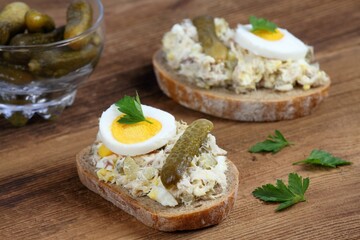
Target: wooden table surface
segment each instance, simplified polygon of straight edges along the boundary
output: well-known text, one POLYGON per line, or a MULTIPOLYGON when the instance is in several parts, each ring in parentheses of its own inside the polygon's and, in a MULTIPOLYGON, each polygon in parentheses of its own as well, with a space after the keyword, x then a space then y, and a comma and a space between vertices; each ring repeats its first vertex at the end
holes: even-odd
POLYGON ((13 128, 4 120, 0 120, 0 239, 167 239, 360 239, 360 41, 360 4, 358 0, 338 1, 315 1, 311 0, 271 1, 238 0, 226 1, 209 0, 199 1, 174 1, 156 0, 152 1, 106 0, 104 4, 106 17, 106 47, 100 63, 91 78, 80 86, 75 104, 66 110, 57 122, 48 122, 37 119, 22 128, 13 128), (98 118, 107 107, 125 94, 132 95, 136 90, 140 93, 143 103, 168 111, 180 119, 190 122, 203 116, 214 122, 218 144, 228 150, 229 155, 240 171, 239 192, 235 207, 227 219, 219 225, 202 230, 176 233, 162 233, 147 227, 89 190, 81 184, 76 173, 75 160, 76 153, 94 141, 98 128, 98 118), (245 23, 249 15, 257 15, 271 19, 314 47, 318 61, 332 79, 330 97, 310 116, 290 121, 267 123, 243 123, 211 117, 179 106, 161 92, 157 86, 151 63, 152 54, 160 47, 162 35, 175 23, 187 17, 193 17, 200 14, 208 14, 226 18, 234 28, 238 22, 245 23), (250 194, 257 187, 267 183, 274 183, 277 178, 286 180, 289 172, 296 172, 312 180, 306 194, 307 202, 300 203, 285 211, 275 213, 276 204, 264 204, 250 194), (294 166, 290 163, 306 158, 314 147, 323 149, 352 162, 352 165, 334 169, 326 169, 315 167, 294 166), (246 151, 253 144, 262 140, 276 129, 281 130, 287 138, 297 144, 274 155, 251 154, 246 151))

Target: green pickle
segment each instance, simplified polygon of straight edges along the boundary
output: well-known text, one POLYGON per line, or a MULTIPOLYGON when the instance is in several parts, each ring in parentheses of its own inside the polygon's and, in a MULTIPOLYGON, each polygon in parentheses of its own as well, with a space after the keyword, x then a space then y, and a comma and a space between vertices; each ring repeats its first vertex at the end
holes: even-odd
POLYGON ((199 150, 202 144, 206 138, 208 134, 213 128, 213 124, 209 120, 203 119, 198 119, 188 126, 188 127, 183 134, 178 140, 174 146, 166 160, 161 172, 161 180, 163 184, 166 188, 170 188, 178 183, 181 178, 190 164, 194 156, 199 155, 199 150))
POLYGON ((7 43, 13 35, 14 35, 25 30, 25 15, 26 13, 29 9, 28 5, 22 2, 12 2, 14 3, 7 4, 0 13, 0 45, 3 45, 7 43))
POLYGON ((25 21, 26 27, 29 33, 44 33, 53 31, 55 29, 55 25, 54 21, 51 17, 46 14, 44 14, 34 9, 30 9, 26 14, 25 17, 25 21))
POLYGON ((228 49, 219 39, 216 34, 214 21, 213 17, 209 16, 201 16, 193 19, 192 21, 197 30, 199 40, 203 48, 205 54, 206 54, 212 57, 216 60, 219 61, 226 60, 228 53, 228 49))
POLYGON ((17 46, 36 45, 47 44, 62 40, 65 28, 64 26, 58 28, 51 32, 47 33, 36 33, 18 34, 11 39, 10 44, 10 45, 17 46))
MULTIPOLYGON (((16 46, 38 45, 47 44, 59 41, 63 39, 63 35, 65 27, 60 27, 49 33, 36 33, 18 34, 12 38, 9 45, 16 46)), ((20 52, 3 52, 3 58, 7 61, 11 63, 20 64, 28 64, 28 63, 32 57, 33 52, 24 50, 20 52)))
POLYGON ((31 72, 37 76, 48 77, 53 77, 57 78, 68 74, 86 65, 91 63, 96 64, 99 54, 99 48, 90 44, 85 48, 79 51, 65 50, 53 50, 36 53, 30 61, 28 65, 31 72))
POLYGON ((29 119, 25 116, 24 115, 24 114, 20 112, 17 112, 13 113, 11 117, 7 119, 13 126, 17 127, 21 127, 25 125, 27 124, 25 123, 27 123, 29 119))
MULTIPOLYGON (((67 12, 67 22, 64 35, 64 39, 69 39, 77 36, 81 34, 91 27, 93 18, 92 7, 87 1, 83 0, 75 0, 69 5, 67 12)), ((91 39, 91 38, 87 37, 83 37, 73 42, 69 45, 73 50, 78 50, 86 46, 91 39)))
POLYGON ((25 69, 25 67, 6 63, 0 62, 0 81, 5 81, 13 84, 20 85, 27 84, 34 80, 34 76, 25 69))

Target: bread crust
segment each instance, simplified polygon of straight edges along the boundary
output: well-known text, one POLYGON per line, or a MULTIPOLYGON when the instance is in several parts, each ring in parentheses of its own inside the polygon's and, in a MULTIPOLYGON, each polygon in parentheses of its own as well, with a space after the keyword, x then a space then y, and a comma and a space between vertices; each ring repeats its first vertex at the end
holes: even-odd
POLYGON ((195 206, 188 207, 183 205, 172 208, 163 206, 147 197, 132 197, 128 191, 120 186, 99 181, 95 172, 95 168, 92 163, 91 152, 91 147, 87 147, 77 154, 76 159, 78 175, 82 183, 88 188, 101 196, 134 217, 147 226, 163 231, 169 231, 190 230, 202 228, 220 223, 221 221, 225 219, 233 207, 237 196, 239 176, 238 170, 232 162, 228 160, 228 169, 226 173, 228 182, 228 186, 223 196, 214 200, 209 200, 197 202, 195 206))
POLYGON ((302 117, 310 114, 328 95, 330 83, 305 91, 301 89, 295 89, 288 92, 276 92, 271 89, 260 89, 244 94, 236 94, 223 88, 213 88, 210 90, 200 88, 186 81, 186 77, 179 75, 169 67, 165 60, 163 50, 158 50, 153 57, 153 64, 158 84, 163 92, 169 97, 183 106, 211 115, 227 119, 252 122, 260 122, 286 120, 302 117))

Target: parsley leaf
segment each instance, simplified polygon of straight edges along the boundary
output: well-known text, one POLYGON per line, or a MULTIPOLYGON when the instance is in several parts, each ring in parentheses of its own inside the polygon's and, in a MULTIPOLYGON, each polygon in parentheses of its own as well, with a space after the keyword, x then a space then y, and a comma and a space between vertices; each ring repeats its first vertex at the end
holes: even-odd
POLYGON ((265 152, 269 152, 276 153, 285 147, 290 145, 293 143, 288 142, 285 138, 281 133, 280 131, 276 130, 275 131, 275 135, 269 135, 267 139, 265 141, 257 143, 249 149, 249 152, 254 153, 265 152))
POLYGON ((263 30, 273 32, 276 30, 277 26, 276 24, 263 18, 258 18, 254 16, 250 16, 249 19, 250 24, 251 22, 252 28, 252 32, 259 30, 263 30))
POLYGON ((276 185, 268 184, 259 187, 252 192, 253 196, 264 201, 269 202, 278 202, 282 203, 276 208, 276 211, 280 211, 295 204, 299 202, 306 201, 304 194, 308 188, 310 182, 309 178, 302 179, 302 177, 295 173, 290 173, 288 176, 288 186, 286 186, 282 180, 277 180, 276 185))
POLYGON ((335 157, 331 154, 325 151, 316 149, 314 150, 313 150, 308 158, 304 160, 293 163, 293 165, 296 165, 304 163, 305 164, 309 164, 320 165, 322 166, 335 168, 338 166, 345 165, 349 165, 352 163, 339 158, 335 157))
POLYGON ((118 107, 119 111, 125 114, 125 115, 118 120, 119 123, 128 124, 132 124, 137 123, 143 121, 145 121, 149 123, 153 123, 146 119, 143 113, 139 96, 137 92, 135 97, 125 96, 114 104, 118 107))

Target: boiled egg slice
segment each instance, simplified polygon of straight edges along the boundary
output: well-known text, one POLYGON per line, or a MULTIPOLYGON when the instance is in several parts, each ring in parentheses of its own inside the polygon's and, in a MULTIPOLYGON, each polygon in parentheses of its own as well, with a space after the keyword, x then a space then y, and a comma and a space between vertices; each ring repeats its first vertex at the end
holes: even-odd
POLYGON ((285 29, 277 28, 275 32, 263 31, 262 30, 258 31, 252 32, 252 24, 246 25, 238 25, 235 36, 235 41, 243 48, 256 55, 268 58, 282 60, 293 60, 304 59, 308 51, 308 47, 304 43, 289 32, 285 29))
POLYGON ((173 207, 177 205, 178 203, 175 198, 171 195, 171 193, 166 190, 164 186, 160 185, 158 186, 153 186, 151 190, 148 194, 147 196, 152 199, 160 203, 161 205, 166 206, 171 206, 173 207))
POLYGON ((120 155, 131 156, 146 154, 162 147, 168 143, 170 139, 174 137, 176 133, 176 125, 174 116, 166 112, 146 105, 142 105, 142 110, 147 121, 137 122, 139 123, 128 124, 118 123, 118 121, 124 114, 118 110, 116 106, 112 104, 102 115, 99 122, 99 137, 103 144, 112 152, 120 155))

